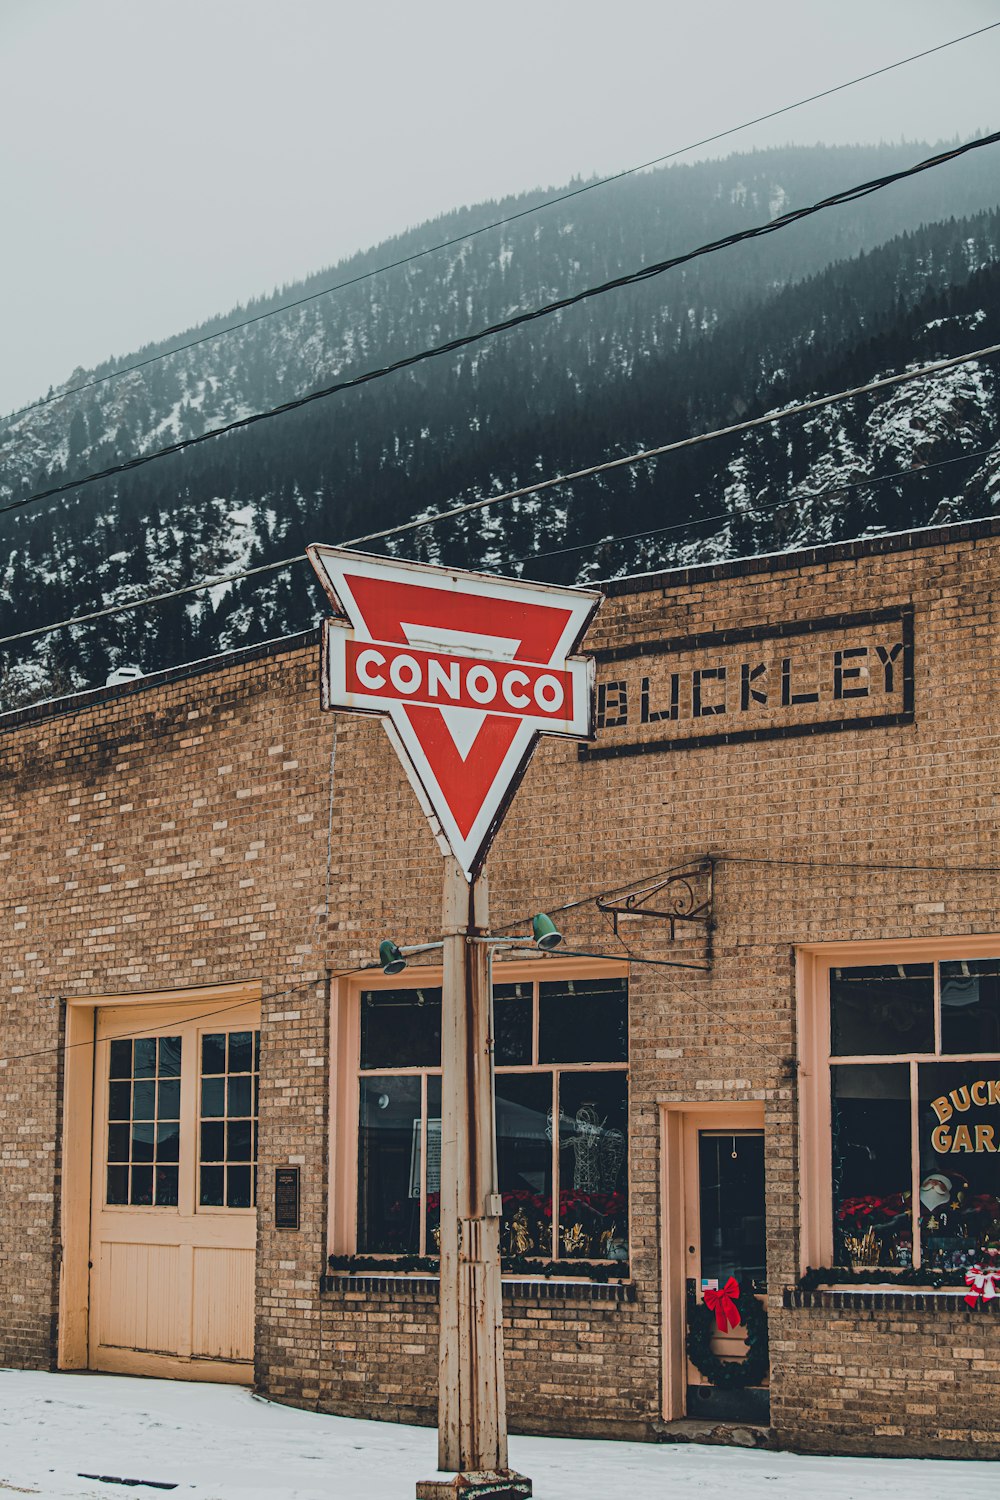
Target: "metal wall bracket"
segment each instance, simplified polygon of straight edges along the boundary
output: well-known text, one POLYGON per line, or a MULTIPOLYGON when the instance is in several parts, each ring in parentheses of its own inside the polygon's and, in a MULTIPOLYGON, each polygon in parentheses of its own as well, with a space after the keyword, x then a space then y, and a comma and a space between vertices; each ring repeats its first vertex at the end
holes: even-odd
POLYGON ((675 942, 678 923, 701 925, 710 934, 713 923, 714 860, 710 855, 679 867, 625 894, 616 893, 596 897, 596 904, 599 910, 611 916, 615 935, 620 938, 619 923, 646 917, 668 922, 670 943, 675 942))

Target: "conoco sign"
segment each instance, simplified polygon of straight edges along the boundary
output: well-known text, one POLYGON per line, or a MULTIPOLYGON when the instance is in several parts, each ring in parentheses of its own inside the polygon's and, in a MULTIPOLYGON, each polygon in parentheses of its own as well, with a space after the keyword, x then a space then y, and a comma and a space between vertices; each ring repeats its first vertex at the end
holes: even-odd
POLYGON ((524 771, 540 733, 587 740, 593 732, 593 667, 590 660, 572 655, 600 601, 601 594, 387 559, 315 544, 306 550, 337 615, 323 624, 323 707, 381 716, 444 853, 454 854, 469 880, 478 873, 507 804, 524 771))

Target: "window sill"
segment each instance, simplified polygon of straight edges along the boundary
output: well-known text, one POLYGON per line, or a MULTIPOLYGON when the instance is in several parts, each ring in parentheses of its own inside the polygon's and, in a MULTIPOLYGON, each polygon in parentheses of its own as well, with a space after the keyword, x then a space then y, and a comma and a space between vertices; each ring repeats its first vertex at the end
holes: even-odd
POLYGON ((889 1283, 867 1286, 825 1287, 809 1291, 798 1288, 786 1288, 783 1293, 783 1306, 786 1310, 809 1309, 876 1311, 918 1311, 957 1312, 980 1317, 984 1312, 993 1316, 1000 1314, 1000 1297, 984 1304, 981 1300, 973 1309, 963 1302, 967 1287, 939 1288, 913 1286, 897 1287, 889 1283))
MULTIPOLYGON (((628 1282, 593 1282, 579 1278, 533 1277, 502 1277, 502 1293, 505 1300, 551 1301, 556 1300, 614 1303, 634 1303, 637 1297, 635 1284, 628 1282)), ((381 1271, 377 1272, 341 1272, 320 1276, 320 1293, 362 1292, 369 1295, 426 1296, 438 1298, 439 1277, 418 1273, 381 1271)))

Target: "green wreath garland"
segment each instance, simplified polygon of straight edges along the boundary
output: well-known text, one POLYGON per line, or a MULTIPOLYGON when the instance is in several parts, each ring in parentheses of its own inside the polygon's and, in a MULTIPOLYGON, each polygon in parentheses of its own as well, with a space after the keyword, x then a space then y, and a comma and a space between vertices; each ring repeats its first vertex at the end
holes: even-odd
POLYGON ((721 1359, 710 1347, 717 1328, 715 1313, 702 1302, 688 1307, 687 1353, 693 1365, 716 1387, 727 1389, 741 1389, 759 1384, 767 1373, 769 1366, 768 1320, 765 1305, 749 1292, 744 1295, 738 1308, 747 1332, 747 1353, 741 1360, 721 1359))

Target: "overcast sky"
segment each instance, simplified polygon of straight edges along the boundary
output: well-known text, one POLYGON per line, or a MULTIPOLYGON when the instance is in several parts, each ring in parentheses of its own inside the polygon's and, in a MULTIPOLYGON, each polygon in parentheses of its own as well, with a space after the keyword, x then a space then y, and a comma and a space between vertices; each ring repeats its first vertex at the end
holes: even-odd
MULTIPOLYGON (((456 206, 633 165, 1000 18, 997 0, 633 0, 286 0, 0 0, 0 413, 31 400, 72 372, 178 331, 456 206)), ((784 143, 964 138, 999 124, 1000 29, 734 137, 712 153, 784 143)))

